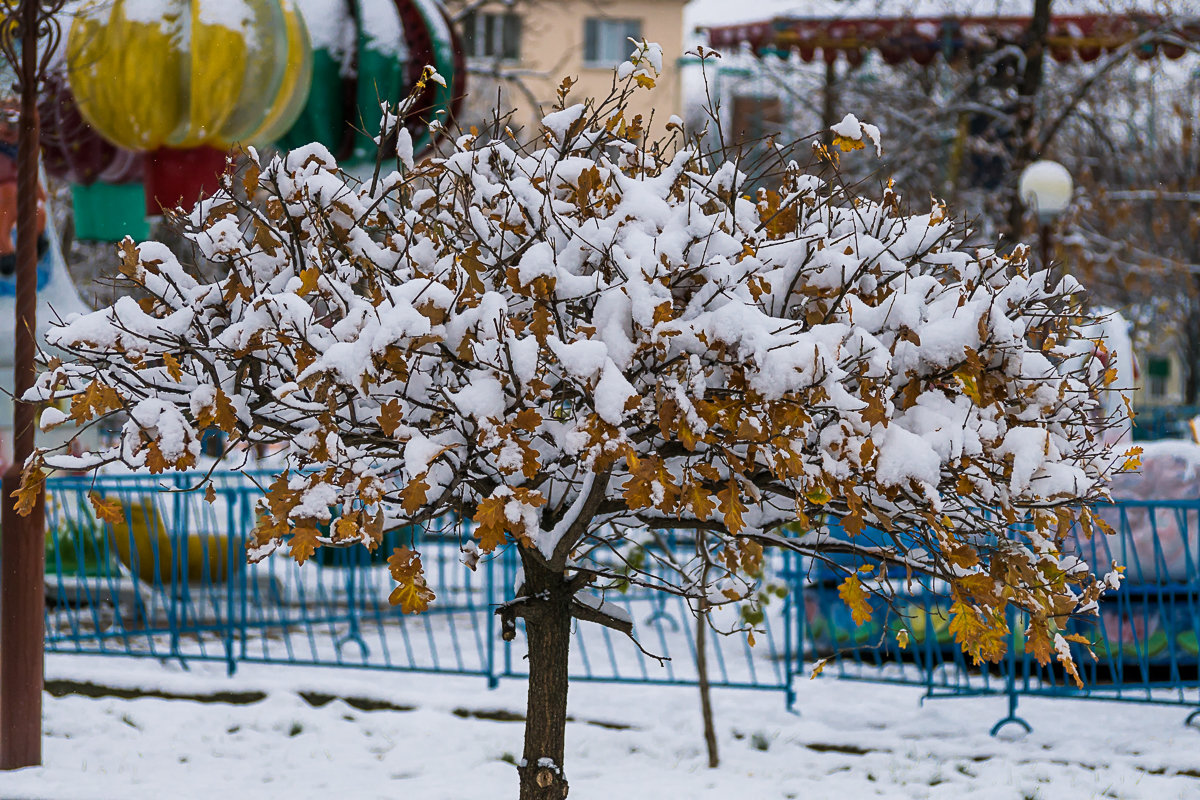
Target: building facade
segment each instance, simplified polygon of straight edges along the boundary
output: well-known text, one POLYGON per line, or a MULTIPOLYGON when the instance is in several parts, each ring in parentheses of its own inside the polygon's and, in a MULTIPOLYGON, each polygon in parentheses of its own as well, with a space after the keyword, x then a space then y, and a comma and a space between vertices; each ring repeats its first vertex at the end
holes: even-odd
POLYGON ((451 12, 459 21, 469 64, 468 99, 461 123, 465 126, 486 122, 498 107, 503 113, 516 108, 515 123, 533 125, 553 106, 561 79, 570 76, 575 82, 571 93, 577 103, 586 97, 604 98, 612 87, 614 66, 627 59, 634 48, 629 39, 644 39, 662 45, 665 69, 654 92, 637 92, 631 103, 631 110, 661 130, 672 114, 682 116, 682 83, 677 62, 683 54, 683 0, 517 0, 510 5, 498 2, 478 6, 449 3, 451 12))

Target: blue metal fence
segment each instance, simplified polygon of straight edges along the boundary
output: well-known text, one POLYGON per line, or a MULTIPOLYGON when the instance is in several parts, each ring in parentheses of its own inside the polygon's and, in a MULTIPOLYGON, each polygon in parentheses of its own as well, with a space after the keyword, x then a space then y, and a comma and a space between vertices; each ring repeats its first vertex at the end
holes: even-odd
MULTIPOLYGON (((872 622, 857 626, 837 594, 835 582, 815 568, 803 585, 803 613, 800 622, 805 659, 829 658, 827 673, 843 678, 903 683, 925 687, 928 697, 998 694, 1009 696, 1009 713, 994 726, 993 733, 1009 722, 1029 727, 1015 712, 1019 695, 1066 696, 1200 706, 1200 657, 1197 650, 1200 611, 1200 500, 1147 502, 1123 501, 1100 511, 1115 532, 1112 536, 1074 537, 1074 551, 1097 570, 1106 570, 1113 561, 1126 567, 1121 589, 1107 593, 1096 615, 1072 619, 1063 632, 1084 635, 1095 657, 1078 644, 1070 645, 1085 686, 1079 690, 1055 663, 1043 667, 1026 649, 1022 634, 1026 621, 1020 613, 1011 610, 1007 622, 1012 635, 1006 657, 1000 664, 977 666, 958 648, 950 631, 949 599, 934 580, 921 579, 897 590, 891 605, 875 599, 872 622), (894 635, 902 628, 908 631, 909 646, 901 650, 894 635)), ((1200 713, 1188 715, 1188 723, 1200 713)))
MULTIPOLYGON (((517 553, 507 548, 481 560, 474 573, 460 563, 460 541, 470 537, 469 525, 452 523, 394 534, 374 555, 361 548, 321 548, 302 568, 281 554, 247 565, 243 556, 262 490, 239 473, 214 475, 214 501, 189 488, 197 476, 174 476, 169 491, 160 492, 161 479, 150 476, 53 478, 48 483, 46 648, 53 652, 106 653, 224 661, 231 672, 244 661, 480 674, 494 685, 500 678, 525 675, 522 636, 513 644, 501 640, 494 609, 511 596, 518 569, 517 553), (391 583, 383 561, 399 543, 419 549, 436 601, 425 614, 407 617, 387 604, 391 583), (94 492, 106 502, 119 502, 126 520, 114 526, 97 519, 87 495, 94 492)), ((622 606, 635 622, 639 641, 647 651, 669 659, 660 664, 619 633, 591 624, 578 624, 570 652, 573 679, 676 683, 696 682, 695 618, 682 599, 634 587, 603 598, 622 606)), ((787 599, 768 608, 757 645, 751 649, 745 638, 707 637, 710 681, 717 686, 782 689, 795 671, 787 599)))
MULTIPOLYGON (((470 571, 460 563, 460 542, 471 535, 467 524, 454 523, 394 533, 376 555, 359 548, 323 548, 303 567, 278 554, 257 564, 244 563, 246 537, 254 525, 261 489, 240 473, 215 474, 213 502, 190 486, 196 476, 175 475, 167 489, 158 476, 59 477, 48 481, 46 645, 50 652, 104 653, 225 662, 231 672, 246 661, 475 674, 495 682, 525 675, 522 638, 504 642, 493 610, 511 594, 519 565, 514 551, 501 549, 470 571), (398 543, 419 548, 436 601, 426 614, 405 617, 386 603, 391 581, 382 562, 398 543), (88 494, 121 504, 125 522, 113 526, 96 519, 88 494)), ((754 648, 744 636, 707 636, 707 661, 713 686, 784 689, 792 700, 791 680, 827 658, 826 676, 921 685, 929 697, 1007 693, 1013 722, 1018 695, 1063 695, 1200 705, 1200 501, 1125 502, 1104 511, 1116 535, 1076 541, 1080 556, 1098 569, 1114 561, 1127 565, 1125 584, 1101 603, 1099 616, 1070 622, 1069 630, 1091 640, 1095 660, 1073 645, 1086 685, 1078 691, 1055 666, 1041 667, 1024 649, 1021 618, 1015 613, 1008 619, 1014 636, 1004 663, 979 668, 952 642, 944 588, 927 579, 896 591, 891 608, 879 600, 871 622, 856 626, 837 594, 837 576, 792 554, 774 553, 769 569, 786 591, 765 606, 754 648), (900 650, 894 635, 906 628, 910 645, 900 650)), ((570 670, 573 679, 685 684, 697 682, 694 616, 684 600, 633 588, 604 597, 629 612, 642 647, 668 661, 650 659, 628 639, 604 627, 580 623, 573 635, 570 670)))

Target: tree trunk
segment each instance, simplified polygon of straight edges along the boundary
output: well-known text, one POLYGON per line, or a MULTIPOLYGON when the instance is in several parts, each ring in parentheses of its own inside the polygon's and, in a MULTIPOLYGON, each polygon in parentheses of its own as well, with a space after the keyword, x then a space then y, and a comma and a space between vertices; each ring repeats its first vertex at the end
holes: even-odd
POLYGON ((826 60, 823 88, 822 103, 822 141, 828 149, 833 146, 833 133, 831 128, 841 120, 836 119, 839 91, 836 61, 826 60))
POLYGON ((520 800, 561 800, 567 797, 568 787, 563 768, 568 685, 568 658, 571 629, 570 596, 561 574, 548 571, 526 560, 525 565, 525 595, 534 598, 525 616, 529 666, 528 698, 523 759, 519 768, 520 800))
POLYGON ((1034 136, 1035 132, 1036 99, 1043 83, 1046 43, 1051 15, 1052 0, 1034 0, 1034 8, 1023 46, 1025 58, 1025 66, 1017 85, 1018 96, 1012 134, 1015 146, 1011 166, 1011 190, 1006 222, 1011 245, 1023 237, 1025 208, 1017 190, 1017 181, 1024 168, 1042 154, 1035 152, 1034 136))
POLYGON ((695 639, 696 647, 696 661, 700 699, 705 741, 708 755, 708 766, 716 769, 719 765, 719 755, 712 708, 710 686, 707 666, 706 637, 708 621, 707 610, 701 612, 696 621, 697 626, 695 639))

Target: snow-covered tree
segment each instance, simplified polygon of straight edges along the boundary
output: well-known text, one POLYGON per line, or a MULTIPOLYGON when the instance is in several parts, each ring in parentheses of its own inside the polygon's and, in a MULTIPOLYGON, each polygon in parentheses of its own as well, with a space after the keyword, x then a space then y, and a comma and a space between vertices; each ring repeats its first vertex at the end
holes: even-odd
MULTIPOLYGON (((645 43, 618 71, 611 97, 574 104, 564 80, 559 106, 532 140, 463 134, 436 157, 414 164, 402 133, 396 170, 375 180, 354 181, 317 145, 267 159, 250 152, 250 166, 183 221, 188 240, 228 271, 218 282, 198 283, 160 243, 122 244, 120 274, 131 290, 111 307, 67 321, 48 335, 65 356, 50 361, 34 392, 42 400, 70 397, 70 413, 46 410, 43 426, 126 415, 119 443, 84 460, 158 472, 195 466, 202 431, 219 427, 235 442, 285 444, 287 467, 269 487, 249 556, 258 560, 281 547, 302 563, 320 546, 379 546, 384 528, 424 524, 448 514, 476 523, 462 547, 466 567, 501 548, 516 548, 524 569, 500 615, 508 638, 523 619, 530 673, 525 749, 519 768, 522 799, 566 797, 563 763, 569 641, 573 617, 633 634, 631 622, 603 601, 603 592, 628 582, 684 596, 705 609, 751 597, 768 547, 787 548, 842 569, 841 595, 859 616, 872 613, 865 597, 917 572, 946 582, 958 643, 978 661, 997 660, 1010 640, 1004 612, 1011 603, 1027 612, 1026 647, 1075 671, 1061 625, 1070 613, 1093 609, 1105 583, 1066 550, 1071 525, 1098 526, 1087 504, 1104 497, 1104 477, 1116 461, 1097 436, 1096 395, 1113 377, 1098 358, 1078 356, 1079 285, 1027 273, 1023 249, 1004 257, 960 245, 964 234, 942 206, 907 214, 892 187, 869 201, 792 163, 779 163, 779 190, 747 194, 733 153, 706 153, 675 118, 657 139, 624 112, 630 94, 652 88, 663 54, 645 43), (694 544, 694 554, 645 573, 620 557, 647 532, 664 528, 694 544), (828 534, 828 517, 839 517, 845 537, 828 534)), ((417 614, 434 602, 417 553, 400 547, 389 558, 396 606, 417 614)), ((40 452, 26 469, 29 487, 50 467, 80 467, 80 459, 40 452)), ((873 138, 873 128, 847 120, 837 127, 836 143, 848 151, 873 138)), ((837 156, 818 145, 819 163, 828 175, 837 156)))

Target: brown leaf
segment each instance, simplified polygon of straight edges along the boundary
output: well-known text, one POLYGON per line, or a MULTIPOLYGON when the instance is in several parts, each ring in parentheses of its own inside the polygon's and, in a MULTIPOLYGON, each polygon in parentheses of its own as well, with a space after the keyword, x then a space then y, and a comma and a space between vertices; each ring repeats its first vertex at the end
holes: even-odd
POLYGON ((114 388, 93 380, 83 392, 72 397, 70 419, 83 422, 89 421, 95 417, 122 407, 121 398, 114 388))
POLYGON ((535 410, 530 408, 525 408, 516 415, 513 421, 514 426, 531 432, 537 430, 543 422, 542 415, 535 410))
POLYGON ((367 543, 369 550, 374 551, 382 543, 383 537, 383 529, 385 521, 385 516, 381 505, 376 514, 372 517, 368 518, 363 513, 364 521, 364 528, 369 538, 367 543))
POLYGON ((164 352, 162 357, 164 364, 171 379, 178 382, 182 378, 183 372, 180 362, 172 354, 164 352))
POLYGON ((303 565, 307 559, 311 557, 320 544, 318 540, 319 533, 316 528, 307 525, 296 527, 290 540, 291 554, 294 559, 299 565, 303 565))
POLYGON ((164 457, 161 450, 156 442, 149 442, 146 447, 146 454, 145 465, 152 473, 157 474, 164 472, 170 467, 170 463, 164 457))
POLYGON ((482 294, 487 290, 481 276, 486 272, 487 267, 479 258, 481 248, 479 242, 474 242, 462 252, 459 262, 467 277, 467 286, 472 292, 482 294))
POLYGON ((531 322, 530 329, 540 344, 544 345, 548 337, 552 330, 553 322, 553 318, 545 303, 540 302, 535 304, 532 323, 531 322))
POLYGON ((196 425, 202 430, 211 427, 215 427, 227 433, 235 433, 237 428, 237 417, 235 409, 230 399, 219 387, 215 393, 213 403, 202 408, 196 418, 196 425))
POLYGON ((475 535, 479 540, 481 549, 489 553, 506 542, 506 529, 508 524, 505 512, 508 497, 489 497, 480 502, 477 507, 473 520, 477 525, 475 535))
POLYGON ((105 500, 98 493, 93 491, 88 493, 88 498, 98 519, 113 525, 125 523, 125 515, 122 505, 118 499, 105 500))
POLYGON ((717 506, 710 491, 698 482, 691 482, 684 489, 684 502, 692 511, 699 520, 707 520, 717 506))
POLYGON ((407 483, 400 493, 403 508, 406 514, 413 515, 419 511, 426 501, 427 492, 431 486, 425 481, 426 473, 422 473, 407 483))
POLYGON ((359 525, 354 516, 344 516, 338 518, 335 522, 332 529, 332 538, 336 541, 340 541, 355 540, 359 538, 359 525))
POLYGON ((735 483, 731 481, 718 494, 719 503, 718 508, 724 516, 725 526, 730 533, 735 535, 745 527, 743 515, 748 508, 742 500, 738 489, 735 483))
POLYGON ((403 409, 402 405, 398 399, 393 399, 383 404, 380 409, 380 414, 378 419, 381 430, 389 437, 394 437, 397 430, 402 423, 403 415, 403 409))

